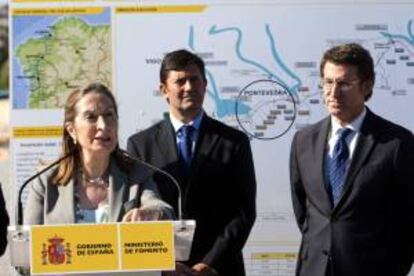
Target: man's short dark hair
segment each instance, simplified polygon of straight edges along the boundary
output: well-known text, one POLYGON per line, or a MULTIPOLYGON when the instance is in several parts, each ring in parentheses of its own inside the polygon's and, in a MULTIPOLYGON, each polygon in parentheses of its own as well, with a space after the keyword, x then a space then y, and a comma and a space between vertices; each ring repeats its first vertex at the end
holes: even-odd
MULTIPOLYGON (((320 65, 320 75, 323 79, 324 75, 324 68, 327 62, 330 62, 336 64, 344 64, 351 65, 356 67, 358 72, 358 76, 361 81, 370 81, 375 82, 375 76, 374 65, 373 60, 368 50, 365 49, 360 45, 356 43, 349 43, 336 46, 326 51, 323 56, 320 65)), ((372 95, 372 89, 369 94, 366 96, 365 100, 368 100, 372 95)))
POLYGON ((185 70, 188 66, 193 65, 197 66, 204 80, 206 80, 205 71, 205 66, 204 62, 200 57, 193 53, 189 51, 184 49, 180 49, 166 54, 161 64, 160 73, 160 82, 165 83, 167 79, 169 71, 173 70, 176 71, 180 71, 185 70))

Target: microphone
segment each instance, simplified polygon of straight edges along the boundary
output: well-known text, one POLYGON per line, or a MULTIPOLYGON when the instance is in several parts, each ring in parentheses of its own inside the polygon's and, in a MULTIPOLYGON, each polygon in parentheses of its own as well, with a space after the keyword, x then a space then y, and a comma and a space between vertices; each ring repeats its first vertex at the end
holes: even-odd
POLYGON ((70 153, 60 158, 48 165, 32 176, 27 179, 21 186, 19 190, 18 197, 16 219, 16 225, 19 226, 23 225, 23 210, 22 197, 22 193, 25 188, 31 181, 40 176, 40 175, 54 166, 58 164, 65 159, 73 155, 73 152, 70 153))
POLYGON ((173 182, 178 192, 178 201, 177 199, 178 205, 178 220, 182 222, 182 191, 180 186, 178 182, 175 177, 174 177, 169 173, 168 172, 153 165, 138 158, 131 155, 127 152, 123 150, 121 150, 122 154, 126 157, 131 159, 155 171, 160 173, 165 176, 173 182))
MULTIPOLYGON (((138 158, 130 155, 129 153, 123 150, 120 150, 125 157, 135 161, 165 176, 173 182, 178 192, 178 221, 173 221, 174 229, 174 237, 175 257, 176 261, 187 261, 190 255, 196 226, 196 220, 183 220, 182 215, 182 191, 180 186, 176 178, 166 171, 157 167, 138 158)), ((139 198, 142 191, 141 188, 138 194, 139 198)))

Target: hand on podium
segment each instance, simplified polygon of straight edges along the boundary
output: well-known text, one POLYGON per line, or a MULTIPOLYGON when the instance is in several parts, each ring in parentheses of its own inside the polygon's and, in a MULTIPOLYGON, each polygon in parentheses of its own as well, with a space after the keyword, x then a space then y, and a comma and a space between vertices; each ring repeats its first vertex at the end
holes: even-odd
POLYGON ((159 208, 150 206, 145 206, 147 207, 134 208, 128 211, 124 216, 122 220, 122 222, 147 221, 159 220, 161 217, 161 212, 159 208))
POLYGON ((219 276, 217 272, 211 267, 203 263, 197 263, 192 267, 193 273, 194 271, 193 275, 200 276, 219 276))
POLYGON ((191 268, 184 264, 180 262, 176 262, 176 270, 174 271, 163 272, 161 276, 219 276, 219 275, 214 269, 207 265, 203 263, 198 263, 191 268))
POLYGON ((176 262, 176 269, 173 271, 166 271, 162 272, 162 276, 192 276, 194 275, 192 269, 186 265, 180 262, 176 262))

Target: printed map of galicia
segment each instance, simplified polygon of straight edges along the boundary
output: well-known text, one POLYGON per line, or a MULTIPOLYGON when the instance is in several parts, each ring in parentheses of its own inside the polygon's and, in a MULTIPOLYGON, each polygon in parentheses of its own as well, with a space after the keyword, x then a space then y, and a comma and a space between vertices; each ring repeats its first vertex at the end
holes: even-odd
POLYGON ((63 107, 66 98, 73 89, 98 81, 103 83, 110 87, 112 78, 110 19, 108 11, 97 15, 67 16, 49 16, 37 17, 34 24, 23 24, 35 16, 14 16, 13 21, 15 32, 22 35, 17 35, 14 48, 14 56, 13 107, 30 109, 59 108, 63 107))

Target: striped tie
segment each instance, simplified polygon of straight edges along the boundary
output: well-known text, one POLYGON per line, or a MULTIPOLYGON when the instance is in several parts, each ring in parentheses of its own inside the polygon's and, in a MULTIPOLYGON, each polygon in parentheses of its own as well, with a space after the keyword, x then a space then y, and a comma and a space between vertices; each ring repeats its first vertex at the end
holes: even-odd
POLYGON ((335 206, 337 204, 341 196, 347 171, 346 164, 349 157, 349 152, 348 147, 346 143, 346 138, 353 130, 346 128, 339 130, 339 138, 334 147, 332 158, 330 163, 329 172, 329 181, 332 199, 335 206))

